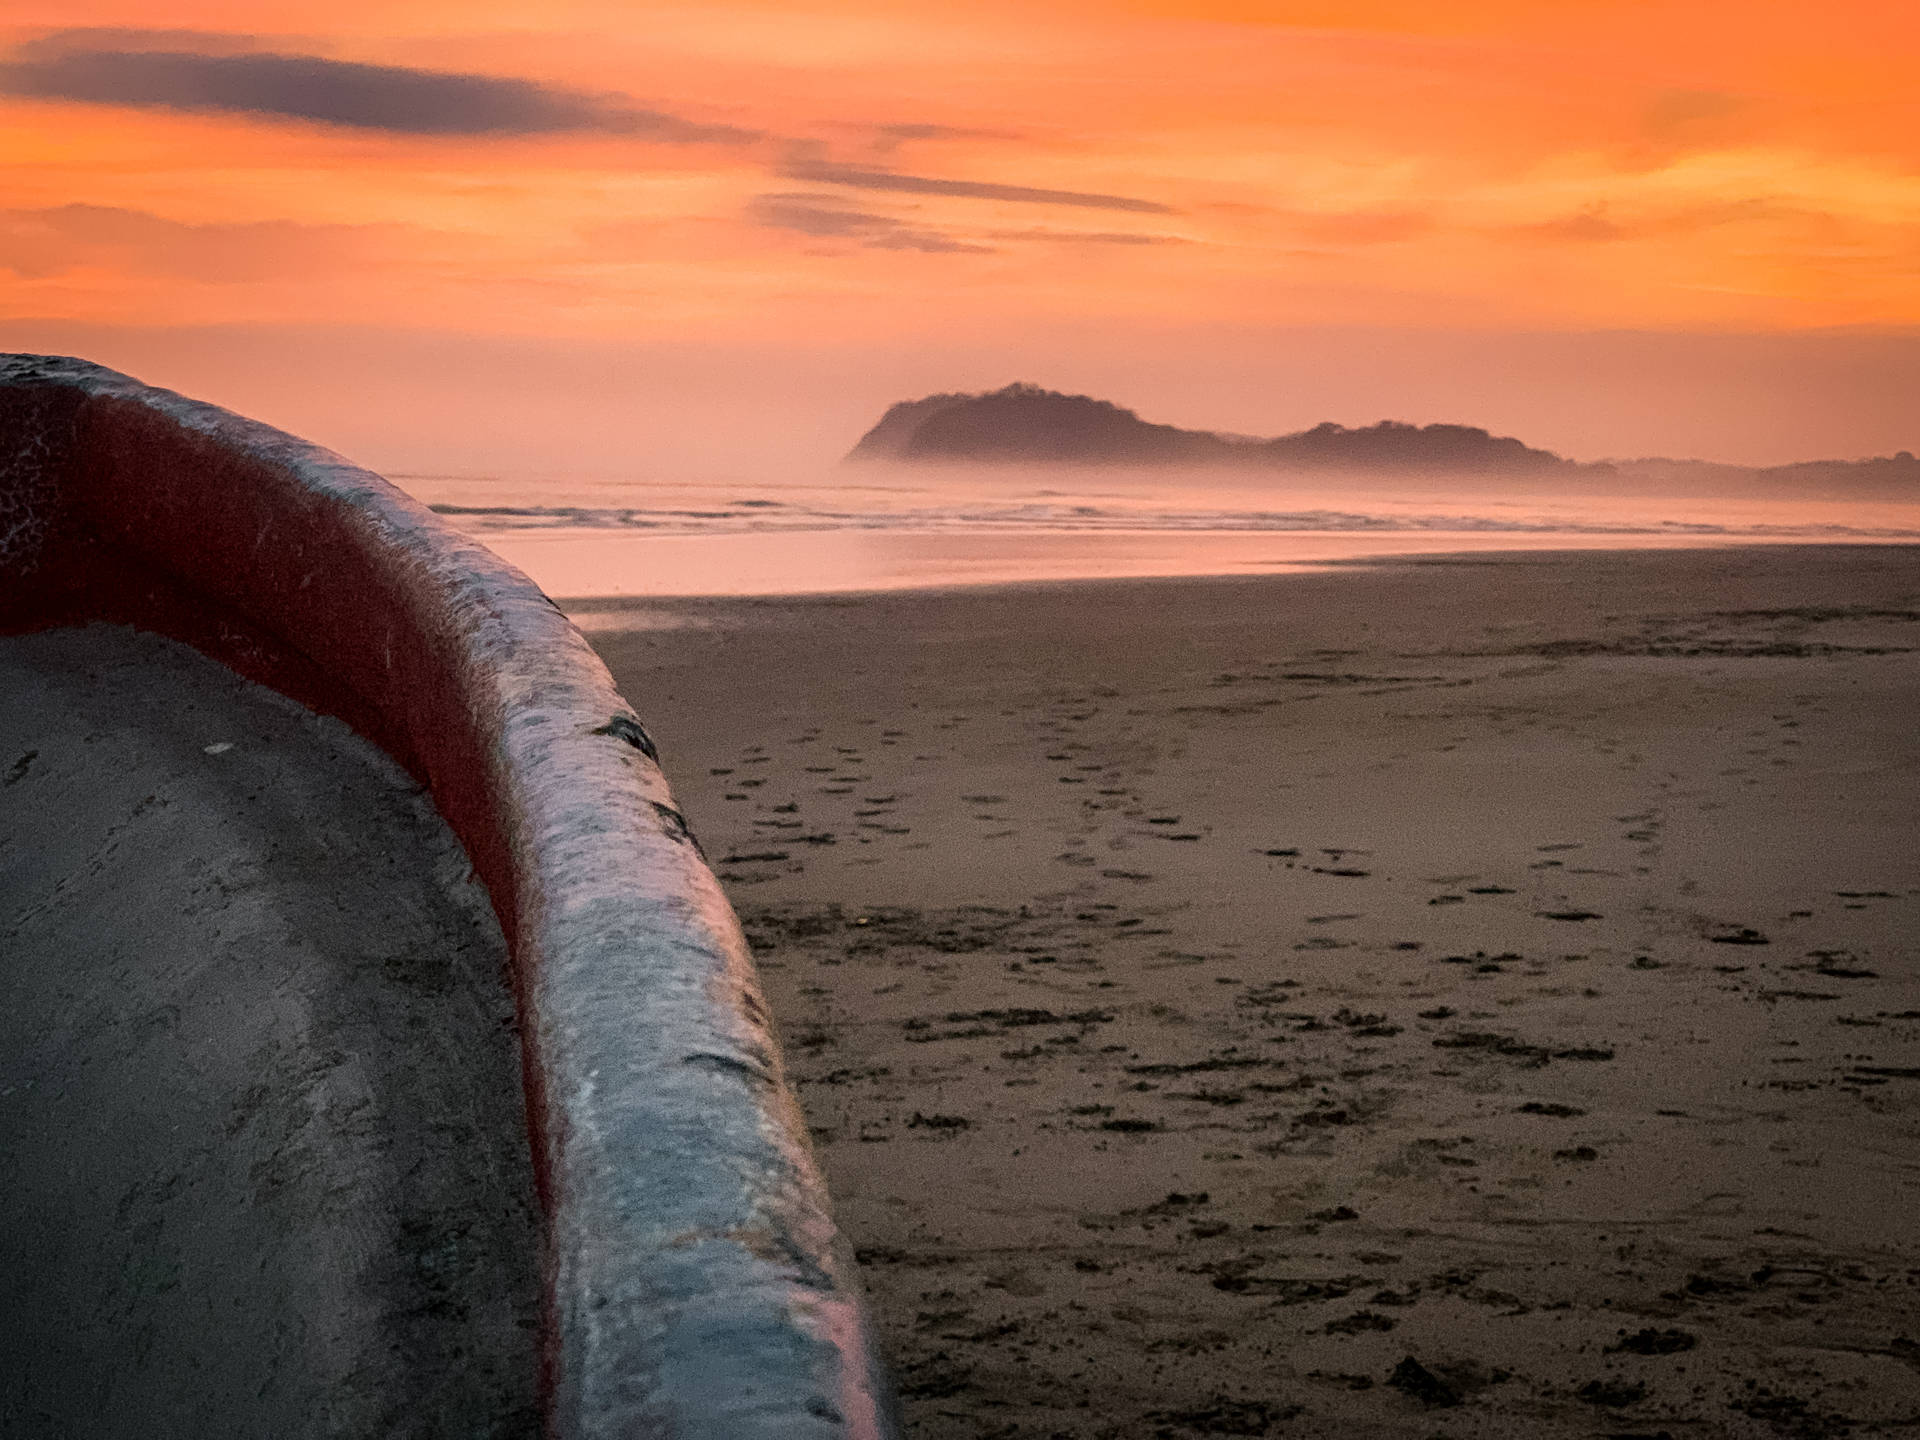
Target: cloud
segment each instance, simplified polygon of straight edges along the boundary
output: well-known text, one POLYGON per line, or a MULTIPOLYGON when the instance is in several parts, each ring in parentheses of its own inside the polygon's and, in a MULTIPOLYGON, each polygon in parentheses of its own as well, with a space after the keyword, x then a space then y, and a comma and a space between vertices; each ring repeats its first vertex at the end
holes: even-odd
POLYGON ((850 239, 867 248, 932 253, 993 253, 990 247, 970 243, 939 231, 911 225, 881 214, 845 207, 833 197, 798 193, 770 193, 754 197, 749 206, 749 217, 762 226, 816 237, 850 239))
MULTIPOLYGON (((873 158, 871 163, 881 166, 890 165, 905 146, 923 142, 976 141, 1008 142, 1024 138, 1016 131, 962 127, 930 122, 900 122, 896 123, 864 124, 851 127, 866 136, 865 152, 873 158)), ((821 158, 817 151, 812 158, 821 158)))
POLYGON ((304 274, 364 261, 376 236, 400 230, 397 226, 306 225, 288 221, 189 225, 139 210, 84 204, 39 209, 0 209, 0 269, 24 279, 38 279, 93 266, 221 284, 254 282, 304 274))
POLYGON ((1169 245, 1184 245, 1192 243, 1187 237, 1129 232, 1095 232, 1041 229, 1029 229, 1018 231, 994 231, 995 238, 1014 240, 1033 240, 1058 243, 1092 244, 1135 247, 1169 245))
POLYGON ((984 254, 996 253, 992 248, 960 241, 939 232, 908 227, 897 227, 876 235, 864 242, 869 248, 889 250, 918 251, 928 253, 961 253, 984 254))
POLYGON ((869 149, 878 156, 890 157, 908 143, 963 140, 1016 141, 1022 138, 1019 132, 1001 129, 959 127, 936 123, 904 122, 880 124, 868 127, 873 138, 869 149))
POLYGON ((594 95, 515 78, 346 62, 308 55, 237 50, 234 37, 210 37, 201 49, 183 49, 177 32, 149 37, 115 31, 102 38, 81 30, 30 43, 0 63, 0 92, 26 98, 173 110, 233 113, 405 135, 510 136, 588 132, 627 135, 671 143, 731 143, 758 137, 733 127, 704 125, 628 103, 623 97, 594 95), (132 42, 149 48, 115 48, 132 42))
POLYGON ((970 181, 942 179, 840 164, 804 155, 792 157, 780 171, 786 178, 874 191, 984 199, 1057 206, 1158 214, 1178 213, 1165 204, 1132 197, 970 181))
POLYGON ((874 126, 874 133, 888 141, 901 141, 960 139, 988 139, 1011 140, 1020 138, 1018 132, 1003 130, 952 126, 935 123, 893 123, 874 126))

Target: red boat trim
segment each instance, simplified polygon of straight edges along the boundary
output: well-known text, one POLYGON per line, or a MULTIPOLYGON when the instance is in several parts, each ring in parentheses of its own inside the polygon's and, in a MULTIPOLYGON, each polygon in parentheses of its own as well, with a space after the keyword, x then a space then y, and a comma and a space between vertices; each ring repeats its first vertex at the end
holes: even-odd
POLYGON ((886 1438, 896 1430, 850 1261, 839 1241, 738 924, 669 790, 643 726, 583 638, 531 580, 378 476, 274 428, 73 358, 0 355, 0 631, 110 619, 163 632, 362 730, 426 784, 488 888, 511 950, 521 1020, 528 1128, 545 1215, 547 1429, 554 1437, 886 1438))

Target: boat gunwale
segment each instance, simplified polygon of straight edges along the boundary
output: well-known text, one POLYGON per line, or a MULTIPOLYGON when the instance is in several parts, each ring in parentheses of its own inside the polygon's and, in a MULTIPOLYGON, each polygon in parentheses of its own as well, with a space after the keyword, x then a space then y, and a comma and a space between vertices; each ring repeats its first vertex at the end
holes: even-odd
POLYGON ((359 729, 419 777, 464 845, 493 902, 509 946, 520 1022, 529 1138, 544 1215, 543 1392, 550 1436, 891 1437, 898 1430, 851 1259, 839 1238, 739 925, 667 784, 650 736, 583 637, 532 580, 376 474, 273 427, 75 358, 0 355, 0 632, 97 619, 125 621, 166 634, 359 729))

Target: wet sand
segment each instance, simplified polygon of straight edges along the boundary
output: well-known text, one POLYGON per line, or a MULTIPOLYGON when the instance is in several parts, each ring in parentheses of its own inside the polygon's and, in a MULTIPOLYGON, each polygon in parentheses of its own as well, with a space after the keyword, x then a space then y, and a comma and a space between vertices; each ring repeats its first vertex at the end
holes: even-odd
POLYGON ((841 1220, 861 1256, 913 1436, 1823 1436, 1920 1434, 1920 548, 1795 548, 1456 557, 1265 579, 1084 584, 868 596, 587 605, 598 646, 661 743, 669 773, 753 940, 841 1220))
POLYGON ((9 1437, 536 1436, 539 1237, 502 936, 464 854, 423 793, 390 759, 350 731, 173 643, 112 626, 0 638, 0 1250, 0 1433, 9 1437))
MULTIPOLYGON (((1309 531, 1243 530, 955 530, 863 529, 726 533, 628 533, 561 527, 520 530, 475 528, 474 535, 553 594, 628 599, 695 595, 762 596, 862 593, 1046 582, 1283 574, 1387 556, 1566 549, 1616 549, 1626 542, 1652 549, 1692 548, 1725 543, 1687 530, 1623 540, 1619 534, 1369 529, 1309 531)), ((1905 535, 1920 534, 1920 516, 1901 511, 1905 535)), ((1857 524, 1869 517, 1847 512, 1857 524)))

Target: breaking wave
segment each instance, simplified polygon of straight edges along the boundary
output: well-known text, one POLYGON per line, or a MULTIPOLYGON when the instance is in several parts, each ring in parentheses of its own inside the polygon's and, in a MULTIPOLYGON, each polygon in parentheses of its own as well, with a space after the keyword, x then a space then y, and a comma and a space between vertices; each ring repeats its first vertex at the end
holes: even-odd
POLYGON ((1700 520, 1570 517, 1565 515, 1495 516, 1466 513, 1385 513, 1336 509, 1276 510, 1138 508, 1046 503, 968 504, 877 510, 823 508, 763 499, 746 499, 710 508, 595 507, 560 505, 482 505, 435 503, 429 507, 470 531, 580 530, 688 534, 830 531, 995 532, 1421 532, 1610 535, 1685 535, 1763 538, 1833 538, 1906 540, 1920 538, 1920 528, 1823 521, 1731 523, 1700 520))

